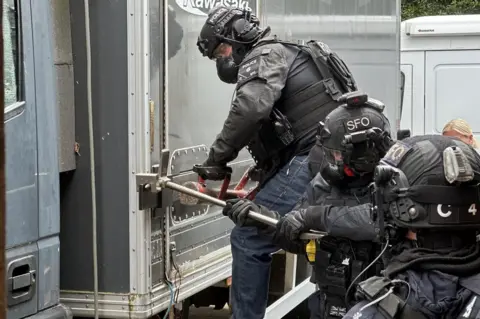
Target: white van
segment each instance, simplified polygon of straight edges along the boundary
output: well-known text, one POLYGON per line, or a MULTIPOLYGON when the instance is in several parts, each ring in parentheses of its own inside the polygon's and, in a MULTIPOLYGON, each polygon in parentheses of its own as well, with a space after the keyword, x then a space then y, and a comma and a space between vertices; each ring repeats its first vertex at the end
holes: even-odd
POLYGON ((464 15, 460 16, 433 16, 414 18, 401 23, 401 69, 404 82, 403 107, 401 121, 401 129, 410 129, 412 135, 441 133, 443 126, 453 118, 462 118, 468 121, 476 135, 480 135, 480 15, 464 15))

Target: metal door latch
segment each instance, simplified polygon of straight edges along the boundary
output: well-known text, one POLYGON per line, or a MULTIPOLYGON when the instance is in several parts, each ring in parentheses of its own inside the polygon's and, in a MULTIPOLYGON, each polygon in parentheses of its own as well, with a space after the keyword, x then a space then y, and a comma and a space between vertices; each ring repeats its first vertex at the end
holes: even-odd
POLYGON ((136 182, 137 190, 139 198, 139 209, 142 210, 157 208, 162 206, 162 196, 161 192, 160 181, 162 178, 166 178, 170 154, 170 150, 163 150, 161 154, 161 164, 152 166, 151 173, 141 173, 136 175, 136 182))

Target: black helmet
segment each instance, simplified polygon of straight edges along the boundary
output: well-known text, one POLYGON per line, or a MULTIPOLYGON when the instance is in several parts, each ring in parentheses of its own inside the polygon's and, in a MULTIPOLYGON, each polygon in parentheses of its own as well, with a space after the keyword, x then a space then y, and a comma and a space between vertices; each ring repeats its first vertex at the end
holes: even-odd
POLYGON ((346 103, 341 105, 328 114, 324 123, 320 123, 317 139, 323 150, 325 164, 322 168, 322 176, 331 183, 342 180, 346 177, 357 178, 366 174, 371 174, 392 143, 390 136, 390 123, 383 113, 384 104, 379 101, 375 100, 360 92, 353 92, 343 95, 339 100, 346 103))
MULTIPOLYGON (((203 26, 197 41, 197 45, 203 56, 207 56, 210 60, 214 58, 214 50, 222 43, 228 43, 234 46, 243 46, 250 45, 255 42, 261 32, 259 28, 259 19, 248 10, 233 7, 217 6, 209 12, 206 22, 203 26)), ((240 63, 240 61, 235 62, 240 63)))
POLYGON ((480 219, 476 214, 476 209, 480 203, 479 191, 480 173, 480 156, 473 147, 457 139, 440 135, 424 135, 411 137, 397 142, 392 146, 375 170, 375 181, 378 186, 385 186, 385 202, 389 204, 389 211, 394 222, 398 227, 416 230, 428 229, 433 230, 456 230, 479 229, 480 219), (475 212, 469 215, 473 207, 475 212))
POLYGON ((480 227, 480 217, 477 210, 480 205, 480 157, 474 148, 457 139, 440 135, 424 135, 411 137, 396 142, 389 150, 375 170, 375 201, 372 215, 378 226, 379 237, 387 236, 391 240, 399 240, 402 249, 393 249, 394 255, 385 269, 385 275, 391 278, 410 269, 421 271, 435 270, 456 276, 467 276, 478 273, 480 262, 477 234, 480 227), (409 231, 415 232, 415 248, 405 250, 405 234, 409 231), (401 254, 395 257, 395 252, 401 254))
MULTIPOLYGON (((383 163, 396 167, 403 171, 410 185, 423 185, 452 186, 447 180, 444 173, 445 166, 444 154, 442 154, 447 147, 456 147, 462 150, 466 160, 471 165, 474 176, 472 183, 476 185, 480 182, 480 157, 476 150, 462 141, 458 139, 447 136, 437 135, 424 135, 411 137, 395 143, 382 160, 383 163)), ((464 185, 470 183, 461 183, 464 185)), ((454 183, 453 186, 459 186, 454 183)))

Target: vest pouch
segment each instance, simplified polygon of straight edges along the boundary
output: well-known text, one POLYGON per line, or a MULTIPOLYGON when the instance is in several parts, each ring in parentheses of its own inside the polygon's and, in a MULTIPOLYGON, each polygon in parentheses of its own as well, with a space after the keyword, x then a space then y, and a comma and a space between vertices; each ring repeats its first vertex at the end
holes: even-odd
POLYGON ((358 90, 357 85, 352 73, 344 61, 324 43, 319 41, 312 40, 307 43, 309 49, 308 51, 311 55, 317 67, 325 80, 329 78, 333 79, 340 84, 344 93, 358 90))
POLYGON ((271 169, 271 164, 279 161, 279 154, 285 147, 284 143, 281 141, 277 135, 275 124, 271 121, 266 121, 262 126, 252 141, 248 144, 247 148, 256 162, 258 168, 263 169, 271 169))
POLYGON ((294 135, 292 126, 288 119, 278 110, 275 107, 272 111, 271 118, 274 129, 277 137, 281 144, 282 148, 286 147, 293 143, 295 139, 295 135, 294 135))
POLYGON ((337 295, 345 294, 350 274, 349 265, 342 264, 345 254, 346 247, 343 247, 336 238, 329 236, 325 236, 316 247, 317 248, 315 258, 314 270, 318 286, 326 293, 337 295))
POLYGON ((347 288, 349 284, 350 272, 349 265, 340 264, 340 265, 336 264, 332 264, 327 267, 325 274, 326 285, 322 285, 323 290, 327 295, 331 294, 339 296, 345 296, 347 288))

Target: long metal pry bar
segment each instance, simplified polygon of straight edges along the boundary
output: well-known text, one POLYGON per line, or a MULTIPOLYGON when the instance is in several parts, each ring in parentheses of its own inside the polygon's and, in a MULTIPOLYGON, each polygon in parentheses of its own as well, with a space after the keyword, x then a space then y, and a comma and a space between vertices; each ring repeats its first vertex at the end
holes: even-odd
MULTIPOLYGON (((158 191, 161 191, 161 188, 168 188, 174 190, 178 192, 183 193, 218 206, 224 207, 226 206, 226 202, 222 200, 202 193, 197 191, 178 184, 173 182, 167 178, 163 177, 158 180, 158 191)), ((278 220, 268 217, 253 211, 250 211, 248 217, 273 227, 277 226, 278 220)), ((317 239, 327 235, 325 232, 307 232, 301 234, 300 239, 305 240, 317 239)))

